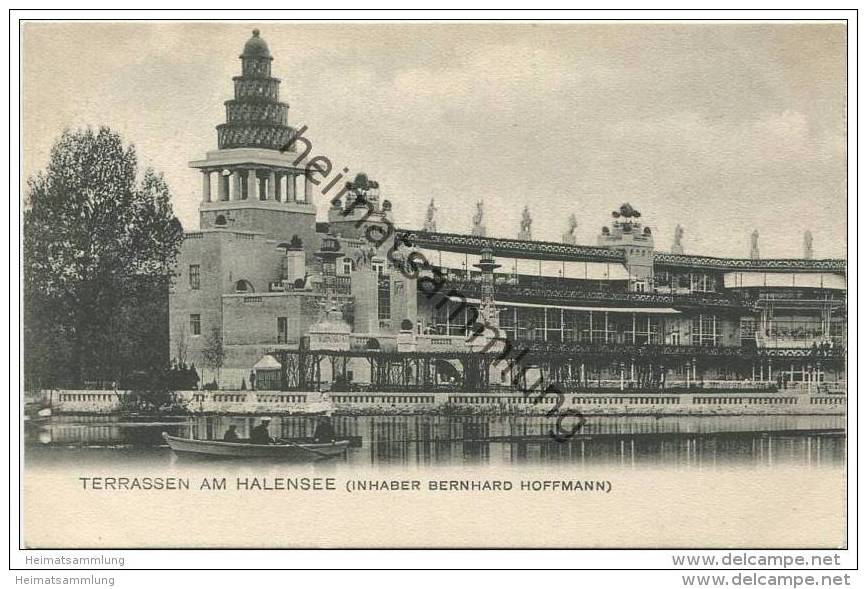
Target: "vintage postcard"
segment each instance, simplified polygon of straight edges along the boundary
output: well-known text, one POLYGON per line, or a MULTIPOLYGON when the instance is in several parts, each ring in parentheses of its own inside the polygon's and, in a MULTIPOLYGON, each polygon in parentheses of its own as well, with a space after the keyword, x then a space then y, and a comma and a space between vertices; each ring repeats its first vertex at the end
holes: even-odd
POLYGON ((847 267, 847 21, 834 21, 307 22, 271 21, 150 22, 26 20, 20 24, 22 234, 21 547, 33 549, 233 548, 487 548, 846 549, 847 539, 848 348, 847 267))

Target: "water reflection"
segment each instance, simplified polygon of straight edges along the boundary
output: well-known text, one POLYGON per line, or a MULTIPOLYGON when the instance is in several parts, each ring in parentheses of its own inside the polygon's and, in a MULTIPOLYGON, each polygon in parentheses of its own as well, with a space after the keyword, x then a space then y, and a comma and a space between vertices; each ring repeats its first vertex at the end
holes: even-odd
MULTIPOLYGON (((548 438, 551 421, 543 417, 511 416, 424 416, 348 416, 335 418, 335 428, 341 436, 354 436, 360 444, 337 462, 358 465, 550 464, 631 467, 661 465, 685 468, 711 468, 728 465, 750 465, 768 467, 793 464, 813 466, 842 465, 845 451, 844 416, 610 417, 590 417, 578 436, 563 444, 548 438)), ((162 432, 199 439, 220 439, 229 425, 235 425, 243 438, 258 421, 256 417, 198 417, 170 419, 159 422, 136 422, 108 416, 58 416, 41 423, 27 423, 25 459, 29 465, 60 464, 71 461, 128 464, 173 459, 161 436, 162 432)), ((283 438, 307 437, 313 433, 314 421, 304 416, 288 416, 272 420, 271 434, 283 438)))

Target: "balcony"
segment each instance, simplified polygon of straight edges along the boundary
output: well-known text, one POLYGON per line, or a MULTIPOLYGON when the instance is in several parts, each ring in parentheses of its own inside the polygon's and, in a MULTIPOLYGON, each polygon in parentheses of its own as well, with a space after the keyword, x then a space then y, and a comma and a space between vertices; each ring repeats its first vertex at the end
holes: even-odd
POLYGON ((351 294, 351 284, 350 277, 346 276, 325 276, 322 281, 316 282, 314 286, 314 292, 321 293, 330 292, 334 294, 348 295, 351 294))
MULTIPOLYGON (((500 282, 495 285, 495 298, 498 302, 507 303, 512 300, 522 301, 588 303, 603 306, 607 304, 627 304, 634 306, 698 307, 696 308, 717 307, 733 309, 741 309, 748 306, 744 301, 738 298, 716 293, 666 294, 656 293, 643 293, 594 290, 578 290, 574 287, 553 284, 539 285, 525 285, 500 282)), ((444 294, 454 291, 468 298, 480 296, 481 287, 479 282, 468 280, 449 280, 441 290, 444 294)))
POLYGON ((831 349, 842 347, 842 341, 834 341, 834 338, 824 336, 820 333, 794 333, 765 335, 757 332, 755 335, 756 341, 756 346, 761 349, 808 349, 815 352, 818 355, 826 354, 831 349))
POLYGON ((519 339, 512 341, 513 356, 526 350, 531 353, 544 356, 556 355, 577 356, 585 355, 612 359, 670 357, 680 357, 686 360, 694 358, 723 358, 748 360, 763 357, 813 357, 833 359, 844 357, 844 349, 839 346, 824 349, 800 348, 771 348, 759 349, 751 347, 731 346, 704 346, 657 344, 640 345, 617 343, 559 342, 519 339))

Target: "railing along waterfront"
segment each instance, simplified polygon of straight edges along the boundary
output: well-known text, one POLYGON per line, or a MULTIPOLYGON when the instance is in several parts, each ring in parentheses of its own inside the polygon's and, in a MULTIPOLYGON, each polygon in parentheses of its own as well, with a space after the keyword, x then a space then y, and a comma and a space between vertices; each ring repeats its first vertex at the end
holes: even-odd
MULTIPOLYGON (((178 391, 177 398, 184 401, 181 413, 204 414, 256 414, 319 413, 333 407, 340 410, 365 409, 388 411, 406 411, 457 408, 502 409, 508 413, 513 407, 523 411, 546 411, 555 400, 552 396, 525 393, 513 387, 491 387, 488 391, 471 392, 440 388, 404 386, 384 391, 382 387, 368 390, 334 391, 328 393, 271 391, 178 391)), ((663 389, 638 388, 630 389, 576 387, 563 389, 566 407, 580 408, 599 407, 603 412, 614 407, 629 412, 689 411, 693 408, 700 413, 741 406, 800 407, 800 412, 809 411, 811 407, 823 411, 838 411, 847 404, 846 394, 831 394, 826 390, 780 390, 756 388, 749 390, 700 387, 675 387, 663 389)), ((59 413, 110 414, 122 411, 122 398, 126 393, 120 390, 109 396, 102 391, 54 391, 51 407, 59 413)))

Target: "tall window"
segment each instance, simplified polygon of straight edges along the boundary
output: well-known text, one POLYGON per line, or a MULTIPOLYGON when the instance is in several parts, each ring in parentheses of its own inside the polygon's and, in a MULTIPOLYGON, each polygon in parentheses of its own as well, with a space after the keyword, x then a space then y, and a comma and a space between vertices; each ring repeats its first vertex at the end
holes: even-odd
POLYGON ((277 343, 282 344, 287 343, 288 339, 288 324, 287 317, 277 317, 277 343))
POLYGON ((591 310, 589 319, 590 337, 590 341, 593 343, 604 343, 608 342, 610 338, 609 331, 609 319, 608 312, 592 312, 591 310))
POLYGON ((384 280, 379 282, 378 293, 378 318, 381 320, 387 320, 391 319, 390 302, 390 281, 384 280))
POLYGON ((716 289, 716 279, 713 275, 709 275, 702 273, 691 273, 690 288, 692 292, 714 292, 716 289))
POLYGON ((520 308, 518 312, 518 339, 539 340, 541 341, 545 339, 545 308, 520 308))
POLYGON ((843 341, 843 327, 844 325, 842 321, 838 321, 832 320, 830 327, 830 336, 833 342, 836 344, 842 345, 843 341))
POLYGON ((641 345, 654 344, 658 343, 659 324, 657 319, 653 318, 649 315, 643 316, 632 314, 631 321, 631 325, 628 325, 625 335, 625 341, 632 344, 641 345))
POLYGON ((499 324, 500 328, 509 339, 516 339, 516 307, 501 307, 499 311, 499 324))
POLYGON ((444 335, 448 335, 448 318, 449 310, 447 301, 439 301, 439 304, 434 307, 432 320, 437 334, 444 335))
POLYGON ((702 314, 693 317, 691 332, 692 345, 697 346, 718 346, 722 337, 719 332, 716 315, 706 315, 702 314))
POLYGON ((545 315, 545 337, 546 341, 559 342, 563 340, 564 329, 563 324, 563 309, 546 308, 548 309, 544 309, 545 315))
POLYGON ((191 264, 189 267, 189 284, 191 290, 200 290, 200 265, 196 264, 191 264))
POLYGON ((758 328, 757 322, 755 318, 741 318, 740 323, 740 339, 742 344, 750 342, 754 343, 756 340, 756 332, 758 328))
POLYGON ((192 335, 197 336, 201 334, 201 318, 200 314, 190 314, 190 331, 192 335))
POLYGON ((353 268, 353 264, 352 259, 348 258, 343 258, 341 266, 341 273, 346 276, 350 275, 353 268))
POLYGON ((672 286, 672 277, 670 273, 666 271, 657 271, 654 276, 654 283, 656 287, 663 287, 668 288, 672 286))

